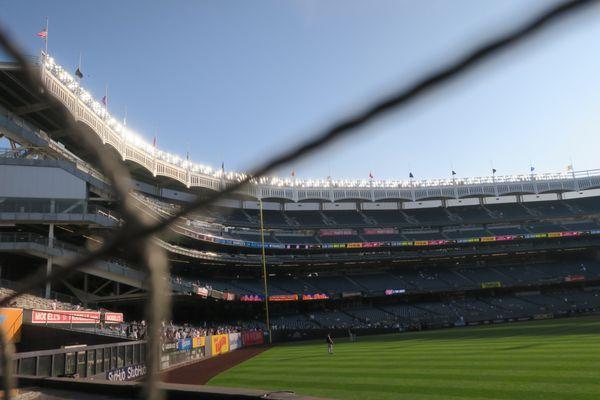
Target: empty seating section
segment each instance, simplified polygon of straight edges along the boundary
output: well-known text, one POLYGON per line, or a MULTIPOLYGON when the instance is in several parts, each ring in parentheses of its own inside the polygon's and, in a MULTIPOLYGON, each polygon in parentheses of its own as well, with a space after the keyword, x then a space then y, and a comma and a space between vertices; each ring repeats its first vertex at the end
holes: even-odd
POLYGON ((533 215, 526 210, 521 204, 511 203, 513 204, 489 204, 485 206, 491 213, 492 217, 497 219, 514 220, 532 219, 533 215))
POLYGON ((390 313, 376 308, 359 308, 353 309, 346 310, 346 313, 359 320, 367 324, 375 323, 379 321, 392 320, 394 316, 390 313))
POLYGON ((348 210, 339 210, 335 211, 322 211, 323 215, 324 215, 330 220, 334 221, 337 225, 346 226, 356 226, 365 225, 365 221, 363 217, 356 211, 348 210))
POLYGON ((365 289, 369 291, 383 291, 387 289, 406 289, 406 285, 405 282, 394 276, 388 273, 379 273, 381 274, 376 274, 354 275, 350 278, 356 282, 365 289))
POLYGON ((328 293, 354 292, 361 291, 361 288, 346 278, 345 276, 340 275, 338 276, 329 276, 309 277, 302 279, 305 281, 311 286, 319 289, 328 293))
POLYGON ((587 197, 589 198, 584 198, 568 200, 566 202, 570 210, 578 214, 596 214, 600 213, 600 200, 596 197, 587 197))
POLYGON ((326 328, 342 328, 359 327, 365 324, 358 318, 349 315, 341 311, 337 310, 332 310, 330 311, 318 311, 310 313, 309 316, 312 320, 316 321, 321 327, 326 328))
MULTIPOLYGON (((585 230, 600 229, 600 223, 592 218, 600 217, 600 197, 570 200, 516 203, 392 210, 263 210, 265 226, 269 230, 265 238, 266 242, 301 244, 439 240, 505 235, 533 234, 569 230, 585 230), (319 236, 319 229, 332 229, 337 228, 355 228, 358 234, 347 236, 319 236), (364 234, 363 228, 394 227, 400 231, 396 234, 364 234), (586 215, 590 216, 584 220, 577 220, 586 215), (559 221, 552 221, 553 218, 564 218, 559 221)), ((199 223, 188 224, 189 228, 201 232, 250 241, 260 242, 259 227, 259 210, 213 206, 191 216, 199 223), (252 232, 242 232, 238 229, 230 229, 226 232, 223 225, 233 228, 239 226, 252 232)), ((170 215, 180 207, 176 203, 136 194, 138 198, 162 216, 170 215)))
POLYGON ((491 217, 488 211, 484 207, 480 206, 460 206, 456 207, 449 207, 448 210, 451 213, 457 216, 465 223, 483 223, 489 221, 491 217))
POLYGON ((558 217, 573 214, 572 210, 563 202, 553 201, 545 201, 541 202, 531 202, 526 204, 526 208, 533 212, 533 213, 541 216, 558 217))
MULTIPOLYGON (((277 275, 269 277, 268 281, 271 294, 313 294, 317 293, 338 294, 345 292, 382 293, 388 289, 405 290, 409 293, 426 292, 440 292, 461 289, 479 289, 484 284, 496 285, 497 281, 502 287, 538 285, 561 282, 571 279, 600 280, 600 263, 595 261, 522 264, 514 264, 479 267, 437 267, 403 268, 369 273, 361 272, 336 275, 320 276, 316 273, 309 276, 277 275)), ((198 280, 198 285, 211 287, 217 290, 239 294, 262 294, 264 290, 262 278, 257 277, 231 280, 207 278, 198 280)))
POLYGON ((281 235, 277 234, 279 235, 275 235, 275 237, 278 241, 282 243, 305 244, 314 244, 319 243, 317 239, 313 236, 301 236, 295 235, 291 236, 287 235, 281 235))
POLYGON ((408 240, 413 241, 438 240, 446 239, 445 238, 439 231, 432 231, 426 232, 420 231, 422 232, 403 232, 403 234, 408 240))
POLYGON ((492 235, 486 230, 478 230, 472 229, 474 230, 465 230, 447 231, 443 231, 443 233, 447 238, 452 239, 466 238, 477 237, 483 237, 492 235))
POLYGON ((325 223, 320 212, 314 211, 287 211, 286 214, 287 216, 302 226, 309 226, 324 227, 325 223))
POLYGON ((450 221, 449 215, 447 213, 445 208, 439 207, 437 208, 427 208, 417 209, 403 210, 407 215, 417 220, 418 221, 417 225, 429 226, 430 225, 447 225, 450 221))
POLYGON ((542 294, 505 295, 494 297, 470 297, 458 300, 420 302, 409 304, 403 303, 378 307, 362 307, 331 311, 324 310, 309 312, 307 316, 301 314, 274 318, 273 323, 278 330, 283 325, 297 329, 339 329, 377 327, 406 327, 423 324, 456 325, 508 319, 531 318, 541 314, 563 314, 571 312, 600 310, 600 291, 573 291, 542 294))
POLYGON ((409 223, 403 215, 399 210, 363 210, 362 213, 371 219, 375 220, 378 224, 383 225, 408 225, 409 223))
POLYGON ((570 231, 577 231, 600 229, 600 225, 596 222, 590 221, 584 221, 580 222, 563 222, 561 225, 566 229, 570 231))
POLYGON ((529 223, 524 225, 524 229, 525 227, 529 232, 534 233, 542 233, 555 232, 565 230, 559 225, 558 225, 551 223, 529 223))
POLYGON ((319 236, 319 240, 323 243, 346 243, 363 242, 363 241, 359 236, 355 235, 343 235, 341 236, 319 236))
POLYGON ((530 233, 528 231, 519 226, 512 226, 510 227, 488 227, 488 231, 494 236, 513 235, 517 235, 530 233))

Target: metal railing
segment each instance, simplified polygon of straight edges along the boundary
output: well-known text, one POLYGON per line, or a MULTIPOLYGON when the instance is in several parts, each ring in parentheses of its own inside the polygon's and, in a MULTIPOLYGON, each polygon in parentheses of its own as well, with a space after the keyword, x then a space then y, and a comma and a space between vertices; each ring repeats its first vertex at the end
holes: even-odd
POLYGON ((12 372, 17 375, 24 376, 51 377, 76 377, 85 378, 92 377, 113 369, 143 363, 146 357, 146 341, 129 341, 126 342, 87 346, 73 346, 69 348, 19 353, 14 355, 12 361, 12 372))

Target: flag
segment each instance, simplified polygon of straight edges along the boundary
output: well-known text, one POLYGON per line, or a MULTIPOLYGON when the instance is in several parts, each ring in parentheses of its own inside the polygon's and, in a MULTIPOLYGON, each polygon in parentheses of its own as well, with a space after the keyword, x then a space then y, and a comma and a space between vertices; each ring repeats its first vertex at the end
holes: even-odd
POLYGON ((373 175, 370 171, 369 173, 369 178, 372 179, 373 179, 373 175))
POLYGON ((292 169, 291 174, 292 177, 295 177, 296 175, 295 169, 292 169))
POLYGON ((573 171, 573 166, 574 165, 570 164, 566 166, 566 171, 573 171))
POLYGON ((78 67, 75 72, 75 76, 79 78, 80 79, 84 78, 83 77, 83 75, 79 67, 78 67))
POLYGON ((412 172, 409 173, 409 177, 410 179, 414 178, 414 176, 412 172))
POLYGON ((43 39, 47 39, 48 34, 47 33, 47 29, 45 28, 43 29, 39 32, 38 31, 37 36, 43 39))
POLYGON ((104 106, 107 106, 107 102, 108 100, 106 95, 104 96, 103 96, 101 101, 104 106))
POLYGON ((190 157, 189 156, 189 151, 187 152, 186 153, 186 159, 188 162, 190 157))
POLYGON ((156 145, 157 141, 156 136, 154 136, 153 139, 153 147, 156 148, 156 145))
POLYGON ((222 162, 221 169, 223 173, 224 171, 224 162, 222 162))
POLYGON ((534 166, 530 166, 530 172, 534 172, 535 171, 535 167, 534 166))
POLYGON ((492 170, 492 174, 495 174, 497 171, 494 167, 492 170))
POLYGON ((457 174, 456 173, 453 169, 452 171, 452 174, 453 176, 457 174))

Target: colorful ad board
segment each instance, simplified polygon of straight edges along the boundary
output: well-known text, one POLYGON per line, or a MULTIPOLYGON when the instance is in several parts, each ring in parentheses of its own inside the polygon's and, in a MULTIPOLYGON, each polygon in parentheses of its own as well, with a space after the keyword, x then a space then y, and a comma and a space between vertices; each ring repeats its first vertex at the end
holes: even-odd
POLYGON ((241 295, 239 298, 240 301, 245 302, 260 302, 264 301, 264 296, 260 295, 241 295))
POLYGON ((384 293, 389 296, 392 295, 396 295, 403 294, 407 291, 404 289, 386 289, 384 293))
POLYGON ((329 299, 329 296, 327 294, 323 293, 317 293, 315 294, 304 294, 302 295, 302 299, 303 301, 318 300, 324 300, 329 299))
POLYGON ((220 334, 211 336, 211 355, 213 356, 226 353, 229 351, 229 338, 228 334, 220 334))
POLYGON ((17 308, 0 308, 0 327, 8 339, 15 343, 20 342, 21 338, 21 329, 23 321, 23 309, 17 308))
POLYGON ((274 302, 294 301, 297 301, 299 297, 298 296, 297 294, 292 294, 288 295, 275 295, 269 296, 269 301, 274 302))
POLYGON ((107 312, 105 313, 104 314, 104 322, 109 324, 112 323, 121 323, 124 321, 123 314, 121 313, 107 312))
POLYGON ((229 349, 230 351, 241 348, 242 344, 241 333, 237 332, 235 333, 229 333, 229 349))
POLYGON ((244 331, 241 335, 242 342, 243 346, 262 345, 264 342, 264 335, 262 331, 244 331))
POLYGON ((76 311, 54 310, 39 310, 35 309, 31 311, 31 323, 36 324, 93 324, 98 323, 101 321, 100 317, 102 313, 95 311, 76 311))

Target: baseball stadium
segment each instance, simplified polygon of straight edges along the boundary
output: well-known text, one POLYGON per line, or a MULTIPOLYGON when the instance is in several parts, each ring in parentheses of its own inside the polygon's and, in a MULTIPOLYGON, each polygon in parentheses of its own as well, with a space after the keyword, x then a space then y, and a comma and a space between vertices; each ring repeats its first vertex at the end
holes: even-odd
MULTIPOLYGON (((416 178, 411 170, 404 179, 377 179, 371 172, 363 179, 308 178, 277 172, 316 143, 311 143, 263 168, 239 170, 195 162, 195 150, 170 152, 169 136, 136 131, 108 105, 108 90, 101 96, 86 87, 97 78, 85 74, 80 59, 76 69, 60 62, 65 55, 48 48, 49 22, 36 34, 43 49, 29 56, 0 28, 0 278, 2 357, 2 398, 43 399, 394 399, 419 400, 458 399, 598 399, 600 385, 600 169, 574 169, 573 162, 558 172, 539 172, 532 166, 524 174, 503 174, 492 166, 487 176, 459 177, 454 168, 447 179, 416 178)), ((381 106, 332 128, 322 143, 393 105, 399 107, 430 87, 538 29, 592 1, 566 1, 478 51, 381 106)), ((167 112, 181 119, 174 104, 167 112)))

